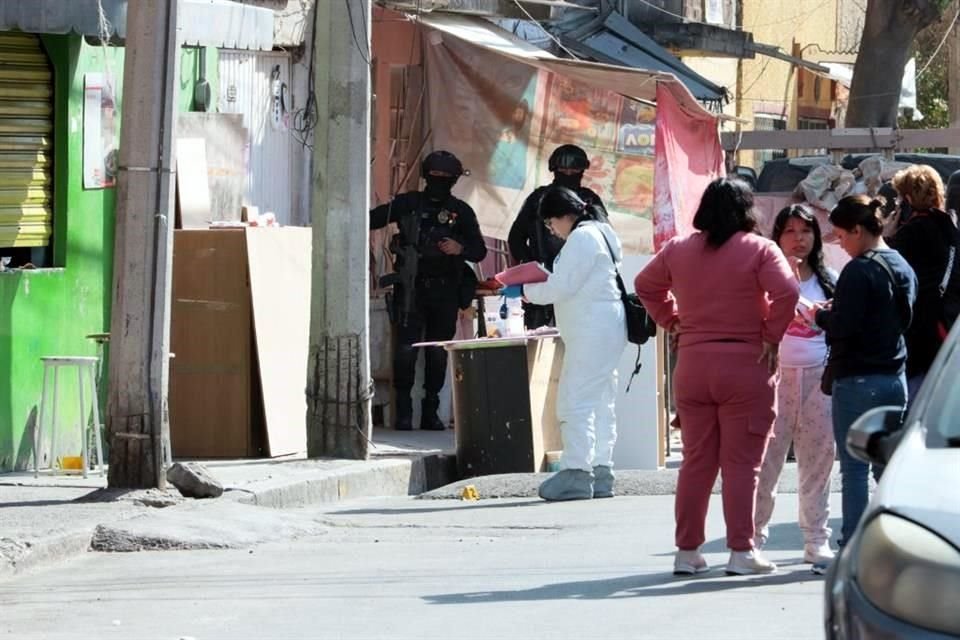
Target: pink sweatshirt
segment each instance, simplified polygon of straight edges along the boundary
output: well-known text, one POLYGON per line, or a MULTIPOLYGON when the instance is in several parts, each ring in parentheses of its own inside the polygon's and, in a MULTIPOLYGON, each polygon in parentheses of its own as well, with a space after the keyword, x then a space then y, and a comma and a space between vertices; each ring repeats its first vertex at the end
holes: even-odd
POLYGON ((707 247, 705 234, 699 232, 669 241, 635 279, 636 293, 659 326, 668 327, 679 317, 680 346, 720 340, 738 340, 759 345, 763 341, 779 345, 789 324, 794 317, 799 294, 799 285, 785 257, 775 243, 758 235, 738 232, 719 248, 707 247))

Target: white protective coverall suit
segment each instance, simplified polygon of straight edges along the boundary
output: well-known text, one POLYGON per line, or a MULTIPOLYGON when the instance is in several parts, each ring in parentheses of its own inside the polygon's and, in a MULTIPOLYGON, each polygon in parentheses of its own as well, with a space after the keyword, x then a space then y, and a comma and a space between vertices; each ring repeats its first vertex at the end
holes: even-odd
POLYGON ((533 304, 554 305, 557 326, 564 342, 564 358, 558 387, 556 413, 560 423, 563 446, 560 468, 590 471, 597 466, 612 467, 613 450, 616 440, 615 402, 617 390, 617 366, 627 342, 625 313, 616 279, 616 268, 604 238, 609 242, 618 265, 621 259, 621 244, 614 230, 606 222, 582 221, 572 231, 554 262, 553 271, 546 282, 524 285, 524 295, 533 304))

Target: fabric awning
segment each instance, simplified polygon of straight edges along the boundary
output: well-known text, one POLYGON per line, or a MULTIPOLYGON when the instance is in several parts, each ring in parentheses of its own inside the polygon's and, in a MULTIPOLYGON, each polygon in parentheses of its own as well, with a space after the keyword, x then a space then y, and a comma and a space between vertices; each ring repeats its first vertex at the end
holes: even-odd
MULTIPOLYGON (((274 15, 272 10, 225 0, 180 0, 178 27, 181 44, 223 48, 269 50, 273 48, 274 15)), ((27 2, 0 2, 0 30, 18 30, 30 33, 75 34, 96 37, 100 35, 97 0, 31 0, 27 2)), ((121 40, 125 39, 128 0, 101 0, 105 17, 112 27, 111 35, 121 40)))
POLYGON ((428 14, 407 14, 411 20, 418 20, 425 26, 523 63, 554 73, 559 74, 594 88, 619 94, 629 98, 651 102, 655 101, 657 85, 662 84, 670 90, 681 108, 698 115, 713 115, 703 107, 685 85, 673 74, 668 72, 581 60, 560 58, 521 39, 498 26, 482 18, 449 13, 432 12, 428 14))

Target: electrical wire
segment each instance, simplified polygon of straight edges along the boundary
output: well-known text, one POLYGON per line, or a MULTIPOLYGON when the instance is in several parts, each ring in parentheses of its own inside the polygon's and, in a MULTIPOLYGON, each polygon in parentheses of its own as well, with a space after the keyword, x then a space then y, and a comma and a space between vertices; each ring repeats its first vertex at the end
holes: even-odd
POLYGON ((366 23, 365 19, 361 20, 361 27, 363 31, 364 42, 368 44, 366 47, 362 46, 358 37, 351 6, 351 0, 344 0, 347 10, 351 33, 355 44, 360 55, 369 68, 372 65, 369 48, 369 39, 367 38, 366 23))
POLYGON ((308 73, 307 84, 307 93, 304 107, 294 112, 292 117, 291 128, 294 137, 304 148, 314 150, 311 141, 313 132, 318 123, 318 114, 315 77, 316 51, 319 12, 315 3, 313 7, 314 14, 310 37, 308 73))
POLYGON ((932 54, 927 60, 922 68, 917 72, 915 77, 918 79, 924 74, 935 59, 952 33, 960 17, 960 6, 958 9, 952 22, 945 32, 942 39, 932 54))
POLYGON ((573 59, 578 60, 581 59, 566 47, 562 43, 557 37, 544 27, 542 23, 534 18, 518 0, 513 0, 514 4, 519 8, 530 21, 536 24, 556 43, 558 47, 573 59))

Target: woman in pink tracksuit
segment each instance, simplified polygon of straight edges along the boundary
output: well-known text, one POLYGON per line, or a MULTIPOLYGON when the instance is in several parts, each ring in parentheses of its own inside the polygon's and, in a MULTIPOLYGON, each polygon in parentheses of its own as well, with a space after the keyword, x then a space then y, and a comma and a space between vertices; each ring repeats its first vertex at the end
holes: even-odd
POLYGON ((776 415, 776 392, 779 344, 790 322, 795 318, 799 284, 778 245, 756 234, 752 193, 743 181, 717 179, 706 188, 693 222, 696 233, 669 241, 635 279, 636 293, 659 326, 679 335, 679 353, 674 382, 683 446, 683 461, 679 474, 675 505, 677 553, 673 571, 682 576, 710 570, 699 549, 705 540, 705 521, 712 487, 719 471, 722 475, 722 498, 730 557, 726 569, 729 574, 772 573, 777 567, 753 548, 754 516, 758 476, 776 415))

